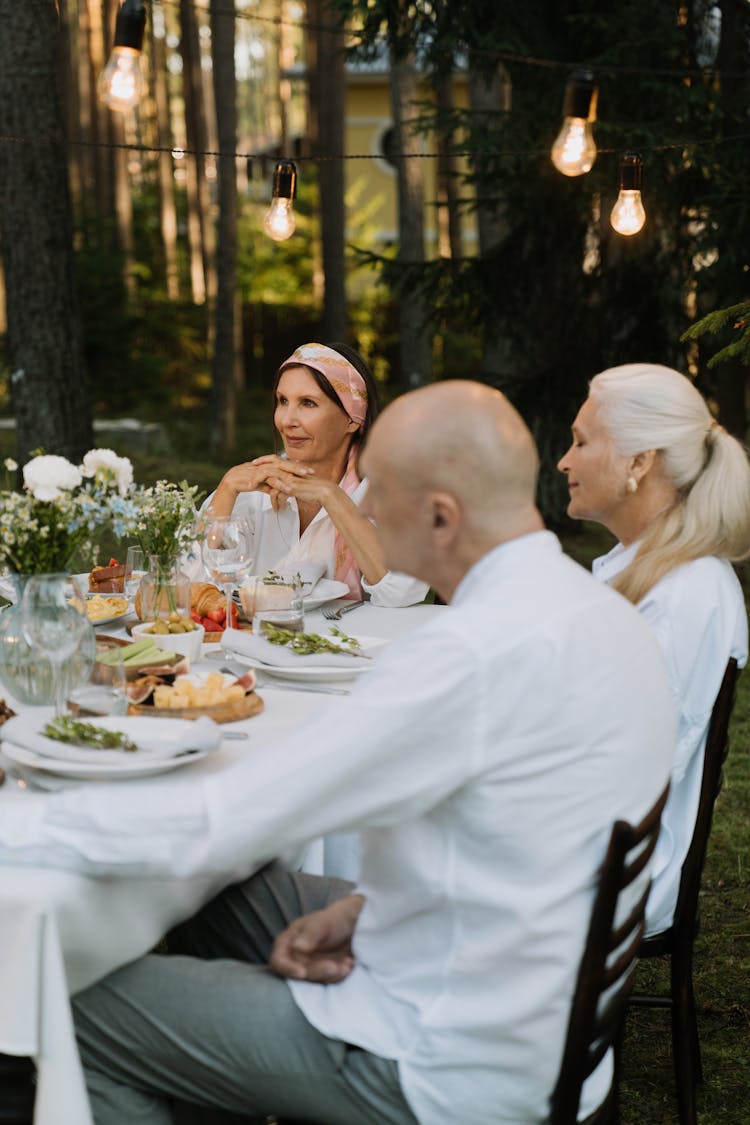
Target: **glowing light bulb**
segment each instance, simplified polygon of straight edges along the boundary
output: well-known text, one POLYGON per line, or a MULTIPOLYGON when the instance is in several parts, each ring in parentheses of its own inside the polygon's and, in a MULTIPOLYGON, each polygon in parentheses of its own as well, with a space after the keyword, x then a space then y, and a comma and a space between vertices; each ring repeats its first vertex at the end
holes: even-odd
POLYGON ((584 174, 591 170, 596 158, 597 150, 589 122, 579 118, 566 118, 562 128, 551 150, 551 159, 556 168, 562 173, 571 177, 584 174))
POLYGON ((100 76, 99 83, 100 100, 111 109, 120 112, 134 108, 138 103, 143 90, 143 79, 140 64, 140 52, 128 47, 116 46, 100 76))
POLYGON ((625 236, 632 236, 639 232, 644 225, 646 216, 641 197, 643 162, 637 153, 627 153, 622 156, 620 167, 620 190, 610 217, 611 224, 614 230, 625 236))
POLYGON ((146 16, 142 0, 123 0, 117 12, 113 50, 99 79, 98 88, 101 101, 111 109, 120 112, 124 112, 135 107, 138 103, 144 86, 140 62, 146 16))
POLYGON ((296 190, 296 165, 290 161, 281 161, 276 164, 274 173, 272 202, 263 220, 264 231, 272 240, 279 242, 288 239, 296 230, 296 222, 293 210, 293 202, 296 190))
POLYGON ((551 158, 554 165, 562 174, 573 177, 587 173, 593 166, 597 153, 591 125, 596 120, 597 88, 594 83, 592 71, 580 70, 574 72, 567 84, 563 108, 564 122, 551 150, 551 158))

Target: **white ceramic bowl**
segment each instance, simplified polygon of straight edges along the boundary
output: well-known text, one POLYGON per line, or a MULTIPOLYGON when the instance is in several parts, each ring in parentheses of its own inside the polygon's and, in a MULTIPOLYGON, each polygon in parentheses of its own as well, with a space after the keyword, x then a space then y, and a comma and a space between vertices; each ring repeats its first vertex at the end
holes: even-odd
POLYGON ((148 632, 153 622, 143 622, 133 626, 132 631, 133 640, 139 640, 145 637, 152 638, 158 647, 165 650, 178 653, 188 658, 191 664, 199 660, 205 631, 202 625, 195 623, 195 629, 189 632, 164 634, 148 632))

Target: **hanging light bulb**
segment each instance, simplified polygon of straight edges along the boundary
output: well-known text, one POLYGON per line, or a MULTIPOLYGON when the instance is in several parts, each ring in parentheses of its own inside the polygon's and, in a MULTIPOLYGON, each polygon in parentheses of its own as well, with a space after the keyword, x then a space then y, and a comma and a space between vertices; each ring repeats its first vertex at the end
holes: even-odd
POLYGON ((283 241, 291 237, 297 227, 293 211, 293 202, 296 190, 296 166, 292 161, 284 160, 276 163, 273 181, 273 198, 269 209, 264 217, 263 224, 266 234, 275 241, 283 241))
POLYGON ((105 67, 100 76, 98 86, 100 100, 112 110, 123 112, 137 106, 143 89, 143 80, 140 63, 146 15, 142 0, 123 0, 117 14, 113 50, 105 67))
POLYGON ((615 231, 626 236, 632 236, 640 231, 644 225, 646 216, 641 197, 643 162, 638 153, 625 153, 620 160, 620 191, 610 217, 611 224, 615 231))
POLYGON ((588 70, 576 70, 571 76, 566 88, 563 110, 564 122, 551 150, 551 159, 556 168, 565 175, 572 177, 581 175, 590 171, 595 161, 597 152, 591 126, 596 119, 596 111, 598 92, 592 72, 588 70))

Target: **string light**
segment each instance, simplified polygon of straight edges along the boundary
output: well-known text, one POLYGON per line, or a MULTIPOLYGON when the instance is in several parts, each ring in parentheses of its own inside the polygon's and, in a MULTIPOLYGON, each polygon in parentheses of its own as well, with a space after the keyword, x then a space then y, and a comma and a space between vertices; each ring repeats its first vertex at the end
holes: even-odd
POLYGON ((623 154, 620 164, 620 191, 610 217, 611 225, 615 231, 625 236, 637 235, 644 225, 646 216, 641 197, 643 169, 643 160, 639 154, 630 152, 623 154))
POLYGON ((118 9, 112 53, 100 77, 98 85, 100 100, 112 110, 122 113, 138 105, 144 86, 140 62, 146 18, 146 13, 142 0, 123 0, 118 9))
POLYGON ((569 177, 579 176, 590 171, 596 159, 597 151, 591 127, 596 118, 598 90, 594 82, 593 73, 589 70, 577 70, 571 76, 566 87, 563 109, 564 122, 551 150, 551 158, 554 165, 560 172, 569 177))
POLYGON ((292 235, 297 227, 293 211, 293 202, 295 197, 297 173, 295 164, 291 161, 285 160, 276 163, 273 180, 273 196, 271 204, 264 218, 263 223, 266 234, 276 242, 284 241, 292 235))

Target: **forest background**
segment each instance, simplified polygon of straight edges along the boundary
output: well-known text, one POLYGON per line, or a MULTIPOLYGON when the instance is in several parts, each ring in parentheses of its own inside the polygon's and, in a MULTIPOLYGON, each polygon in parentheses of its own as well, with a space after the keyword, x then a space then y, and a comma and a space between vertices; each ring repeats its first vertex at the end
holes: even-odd
MULTIPOLYGON (((137 447, 125 433, 96 435, 134 458, 139 481, 185 477, 209 489, 229 464, 266 452, 272 443, 269 392, 274 368, 299 343, 315 337, 349 341, 372 361, 385 399, 437 377, 478 377, 505 390, 528 418, 543 454, 540 502, 549 521, 564 528, 564 490, 554 468, 590 376, 611 364, 645 359, 674 365, 692 376, 726 426, 745 440, 750 328, 750 5, 746 0, 554 0, 307 0, 154 0, 148 4, 143 58, 147 89, 136 111, 119 117, 96 102, 95 84, 112 41, 116 0, 0 0, 0 450, 22 463, 35 448, 77 456, 93 443, 92 423, 126 415, 156 426, 163 444, 137 447), (343 136, 347 67, 375 59, 389 68, 399 209, 399 235, 389 247, 368 243, 368 199, 346 197, 343 156, 343 136), (581 65, 593 68, 599 86, 598 159, 589 175, 567 180, 549 162, 568 74, 581 65), (300 172, 297 233, 288 243, 272 244, 260 229, 277 156, 293 156, 300 172), (630 240, 615 234, 607 221, 617 192, 619 155, 634 149, 644 156, 646 228, 630 240), (423 220, 431 208, 440 218, 440 253, 427 251, 423 220), (467 77, 468 101, 457 105, 450 77, 458 69, 467 77), (435 198, 424 195, 424 166, 431 159, 437 167, 435 198), (475 215, 477 244, 468 245, 459 216, 475 215)), ((750 796, 750 685, 744 676, 733 725, 734 742, 704 885, 697 979, 707 1083, 700 1104, 703 1125, 746 1125, 750 1078, 748 803, 750 796)), ((658 1014, 629 1020, 623 1087, 625 1123, 657 1125, 675 1120, 668 1033, 658 1014)), ((606 545, 600 537, 565 530, 566 546, 584 562, 606 545)))
POLYGON ((669 363, 693 375, 729 429, 745 438, 749 326, 744 316, 750 268, 750 57, 748 0, 659 2, 461 0, 307 0, 163 0, 146 3, 145 92, 135 112, 115 115, 98 102, 94 91, 113 36, 116 0, 0 0, 0 230, 7 312, 0 341, 0 413, 15 419, 17 461, 38 447, 73 455, 91 444, 91 420, 126 414, 166 424, 170 454, 187 459, 202 484, 215 479, 216 468, 267 450, 272 440, 267 399, 273 368, 298 342, 315 337, 353 342, 375 366, 385 398, 432 378, 477 377, 506 389, 532 425, 543 454, 540 502, 549 519, 560 521, 566 495, 554 468, 589 377, 608 365, 640 359, 669 363), (399 238, 374 250, 367 238, 367 201, 346 199, 343 159, 369 155, 343 151, 346 68, 374 58, 389 67, 399 205, 399 238), (599 87, 598 158, 590 174, 568 180, 549 161, 567 77, 580 64, 592 67, 599 87), (295 156, 300 172, 297 233, 287 243, 271 243, 261 231, 276 156, 295 156), (647 226, 634 239, 615 234, 607 220, 618 189, 618 160, 626 148, 644 156, 647 226), (684 338, 705 314, 735 306, 716 336, 684 338), (443 232, 437 256, 426 249, 423 216, 434 208, 443 232), (466 76, 468 102, 458 105, 450 78, 458 69, 466 76), (424 165, 437 163, 435 198, 424 198, 424 165), (459 217, 473 213, 479 238, 469 246, 459 217), (706 360, 722 346, 736 353, 711 370, 706 360))

